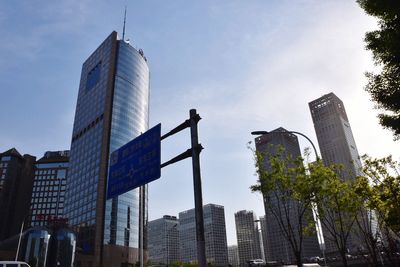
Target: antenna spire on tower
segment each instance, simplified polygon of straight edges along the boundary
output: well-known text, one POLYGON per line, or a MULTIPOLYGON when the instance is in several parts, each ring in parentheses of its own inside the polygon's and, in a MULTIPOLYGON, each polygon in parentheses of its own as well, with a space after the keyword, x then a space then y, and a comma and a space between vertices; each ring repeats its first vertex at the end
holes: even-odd
POLYGON ((122 40, 125 41, 125 30, 126 18, 127 6, 125 6, 124 21, 123 25, 123 29, 122 40))

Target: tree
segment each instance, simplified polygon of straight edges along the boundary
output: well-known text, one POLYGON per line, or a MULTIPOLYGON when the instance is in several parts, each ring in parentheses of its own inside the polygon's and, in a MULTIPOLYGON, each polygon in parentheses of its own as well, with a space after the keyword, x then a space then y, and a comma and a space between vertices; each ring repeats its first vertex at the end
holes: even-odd
POLYGON ((256 169, 258 174, 258 183, 250 187, 253 192, 259 192, 263 195, 266 212, 272 214, 278 225, 284 237, 288 242, 295 258, 298 266, 302 266, 302 255, 303 241, 305 236, 315 232, 315 223, 312 213, 312 195, 314 182, 311 181, 301 157, 294 158, 289 154, 285 152, 282 146, 270 147, 275 152, 269 153, 255 152, 256 169))
POLYGON ((382 240, 378 240, 380 245, 380 249, 384 251, 389 260, 393 266, 397 266, 398 262, 398 257, 393 257, 400 249, 398 245, 400 241, 400 167, 399 163, 393 160, 391 156, 379 159, 373 159, 365 155, 363 157, 364 164, 363 171, 364 185, 360 187, 363 194, 367 196, 366 202, 367 206, 374 211, 380 232, 380 236, 382 240), (370 184, 370 187, 367 189, 366 183, 370 184))
POLYGON ((324 237, 335 245, 339 253, 342 260, 343 266, 348 266, 346 254, 348 250, 348 242, 356 222, 357 212, 360 204, 359 199, 353 189, 354 187, 353 180, 346 181, 342 180, 340 174, 343 170, 343 165, 338 165, 324 166, 322 162, 320 161, 310 166, 310 180, 315 181, 320 181, 320 186, 314 188, 314 200, 318 211, 317 216, 321 223, 323 231, 326 233, 324 237))
POLYGON ((382 220, 382 222, 388 226, 399 239, 400 237, 400 164, 393 160, 391 156, 380 159, 372 159, 367 156, 363 156, 364 164, 363 172, 368 179, 372 182, 374 191, 371 201, 372 204, 382 220))
POLYGON ((377 200, 375 191, 368 178, 364 176, 360 176, 356 178, 354 185, 354 189, 359 202, 357 215, 356 218, 356 226, 354 230, 356 236, 362 241, 363 245, 363 250, 358 252, 363 255, 368 253, 369 257, 365 257, 371 266, 378 266, 378 260, 380 239, 380 235, 376 213, 376 210, 379 203, 377 200))
POLYGON ((367 32, 365 37, 366 47, 368 50, 372 51, 375 64, 382 67, 381 73, 374 73, 370 72, 366 73, 368 80, 365 91, 369 92, 376 105, 383 113, 379 114, 378 117, 382 126, 393 131, 394 139, 400 139, 400 40, 400 2, 397 0, 357 0, 360 6, 364 9, 366 13, 377 18, 378 20, 379 29, 371 32, 367 32))

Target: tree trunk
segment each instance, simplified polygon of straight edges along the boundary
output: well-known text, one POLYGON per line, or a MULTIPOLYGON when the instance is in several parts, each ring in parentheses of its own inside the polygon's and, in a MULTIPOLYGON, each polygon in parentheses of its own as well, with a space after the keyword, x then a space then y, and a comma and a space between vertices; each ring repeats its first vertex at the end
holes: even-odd
POLYGON ((375 249, 371 249, 371 253, 370 253, 372 260, 373 267, 374 266, 379 266, 378 259, 377 251, 375 249))
POLYGON ((302 267, 303 265, 301 256, 301 252, 295 252, 296 262, 298 267, 302 267))
POLYGON ((340 253, 341 259, 342 257, 342 262, 344 267, 348 267, 347 259, 346 256, 346 252, 341 250, 340 253))

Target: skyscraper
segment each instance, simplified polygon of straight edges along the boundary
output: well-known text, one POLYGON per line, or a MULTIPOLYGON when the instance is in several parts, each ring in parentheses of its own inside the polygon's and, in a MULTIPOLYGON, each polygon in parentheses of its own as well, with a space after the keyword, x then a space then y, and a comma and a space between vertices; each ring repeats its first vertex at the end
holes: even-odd
POLYGON ((156 264, 170 264, 176 262, 180 260, 179 253, 179 224, 178 219, 174 216, 165 215, 161 218, 148 222, 148 242, 149 262, 156 264))
POLYGON ((238 245, 239 262, 241 266, 247 266, 249 260, 262 259, 262 256, 260 242, 259 236, 260 237, 257 224, 257 217, 253 211, 242 210, 235 213, 235 217, 236 233, 238 245))
POLYGON ((236 267, 240 266, 239 265, 239 264, 238 246, 237 245, 230 245, 232 246, 228 246, 228 260, 230 265, 236 267))
MULTIPOLYGON (((343 102, 337 96, 331 92, 309 103, 309 106, 321 153, 322 159, 325 165, 338 164, 342 164, 344 168, 340 178, 346 180, 352 179, 360 174, 361 166, 359 156, 348 118, 345 109, 343 102)), ((362 245, 356 235, 350 234, 347 241, 347 247, 352 252, 358 250, 362 245)), ((328 254, 336 253, 337 249, 327 232, 323 230, 326 250, 328 254)), ((373 217, 373 224, 375 217, 373 217)))
POLYGON ((124 40, 119 40, 116 32, 112 32, 84 63, 82 69, 73 129, 70 153, 70 169, 67 181, 65 212, 67 218, 78 234, 78 246, 82 252, 78 255, 77 259, 81 266, 119 266, 123 262, 135 263, 139 259, 139 243, 143 247, 145 235, 145 228, 139 229, 139 214, 147 218, 146 203, 146 188, 136 189, 106 201, 108 163, 110 153, 117 149, 148 129, 149 75, 149 69, 142 50, 137 50, 124 40))
POLYGON ((325 165, 338 164, 343 164, 344 170, 342 177, 343 179, 347 180, 360 174, 361 163, 348 118, 342 101, 333 93, 329 93, 309 103, 309 106, 321 153, 322 159, 325 165))
MULTIPOLYGON (((205 241, 206 254, 207 262, 214 266, 228 266, 228 257, 226 233, 224 207, 219 205, 212 204, 208 204, 203 206, 204 221, 205 241)), ((197 261, 196 223, 195 220, 195 209, 184 211, 179 213, 179 229, 180 251, 180 257, 183 262, 193 262, 197 261)))
POLYGON ((22 155, 14 148, 13 148, 0 154, 0 241, 17 234, 20 232, 22 222, 26 219, 28 215, 34 178, 34 165, 36 158, 30 155, 22 155))
POLYGON ((35 163, 36 170, 35 171, 35 176, 32 193, 30 212, 30 226, 36 226, 40 225, 45 226, 49 220, 57 220, 64 217, 64 205, 66 185, 66 180, 69 164, 69 151, 56 151, 52 152, 46 152, 44 156, 35 163))
MULTIPOLYGON (((275 210, 279 210, 289 218, 291 227, 292 227, 296 233, 300 227, 304 227, 307 221, 303 221, 301 226, 298 220, 297 209, 295 208, 298 204, 293 201, 281 202, 273 193, 269 196, 264 196, 265 216, 261 222, 261 226, 264 231, 263 235, 266 239, 264 242, 264 246, 265 256, 267 261, 283 261, 287 263, 295 262, 295 257, 289 242, 285 237, 284 233, 281 229, 279 222, 269 209, 267 205, 271 205, 275 210), (283 212, 285 207, 288 213, 283 212)), ((285 155, 291 155, 294 159, 301 155, 299 144, 296 135, 289 133, 285 128, 278 128, 255 139, 256 150, 263 153, 276 153, 277 146, 283 146, 285 155)), ((302 256, 307 257, 318 256, 320 253, 318 241, 316 234, 311 236, 304 236, 302 244, 302 256)), ((263 168, 268 171, 271 168, 266 156, 263 168)), ((312 213, 311 208, 308 212, 312 213)))

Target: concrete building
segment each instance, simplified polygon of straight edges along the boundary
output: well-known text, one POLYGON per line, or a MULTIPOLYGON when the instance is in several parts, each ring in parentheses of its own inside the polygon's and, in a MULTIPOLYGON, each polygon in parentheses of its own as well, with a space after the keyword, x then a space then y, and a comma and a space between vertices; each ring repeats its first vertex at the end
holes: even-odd
POLYGON ((254 212, 250 211, 243 210, 235 213, 236 234, 237 238, 238 245, 239 262, 240 266, 247 266, 249 260, 262 259, 262 254, 260 244, 260 238, 259 231, 257 223, 257 218, 254 212))
MULTIPOLYGON (((344 167, 343 172, 340 174, 342 179, 347 180, 352 179, 361 173, 362 166, 350 125, 343 102, 333 93, 329 93, 309 103, 309 107, 314 125, 323 162, 327 166, 334 164, 342 164, 344 167)), ((363 246, 355 235, 351 234, 348 239, 348 251, 357 253, 359 248, 363 246)), ((327 255, 337 253, 337 249, 333 242, 327 233, 327 231, 323 231, 326 251, 327 255)), ((375 220, 373 218, 372 223, 376 226, 375 220)), ((366 211, 370 216, 376 217, 366 211)))
POLYGON ((70 152, 70 166, 66 191, 65 214, 77 234, 77 246, 80 252, 77 257, 77 262, 81 267, 90 266, 119 266, 123 263, 136 263, 139 259, 139 246, 146 249, 146 226, 139 230, 139 217, 143 214, 145 225, 147 220, 147 187, 133 190, 110 200, 106 200, 109 154, 133 139, 148 129, 149 89, 149 70, 146 59, 142 50, 137 50, 126 41, 119 39, 116 32, 112 32, 90 56, 83 64, 82 69, 74 122, 70 152))
POLYGON ((178 219, 174 216, 165 215, 163 218, 158 219, 148 222, 148 245, 149 261, 153 264, 166 264, 168 265, 172 263, 180 260, 179 253, 179 223, 178 219))
POLYGON ((30 155, 22 155, 14 148, 11 149, 0 154, 0 241, 11 237, 19 233, 22 223, 27 217, 29 213, 34 176, 34 165, 36 158, 30 155))
POLYGON ((236 245, 230 245, 232 246, 228 246, 228 260, 230 265, 236 267, 240 266, 239 265, 239 261, 238 246, 236 245))
POLYGON ((343 102, 333 93, 329 93, 309 103, 309 106, 316 133, 321 154, 324 164, 328 166, 332 164, 343 164, 344 166, 342 177, 345 180, 351 179, 360 173, 361 165, 357 149, 343 102))
POLYGON ((44 226, 48 225, 48 222, 65 221, 64 214, 64 205, 66 185, 66 178, 68 173, 69 163, 69 151, 55 151, 53 152, 46 152, 43 157, 36 161, 35 166, 36 167, 30 209, 30 226, 44 226))
MULTIPOLYGON (((289 211, 289 215, 287 216, 290 220, 290 224, 296 233, 300 227, 305 227, 306 223, 305 220, 301 226, 298 222, 298 217, 296 213, 297 209, 295 208, 298 204, 291 200, 283 202, 279 199, 275 193, 264 197, 265 217, 263 219, 264 221, 264 231, 263 236, 266 237, 264 250, 266 259, 268 261, 282 261, 286 263, 295 263, 295 257, 292 251, 290 244, 287 240, 278 221, 271 211, 270 206, 278 213, 281 211, 285 215, 284 208, 289 211)), ((279 145, 283 147, 285 155, 289 155, 294 158, 301 156, 298 140, 296 135, 289 133, 285 128, 278 128, 255 139, 256 149, 258 152, 274 154, 279 145)), ((311 236, 304 236, 303 240, 302 257, 309 257, 321 255, 317 236, 316 234, 311 236)), ((267 158, 265 158, 264 167, 267 171, 271 168, 267 158)), ((310 208, 309 212, 312 212, 310 208)))
MULTIPOLYGON (((219 205, 211 204, 206 204, 203 208, 206 254, 207 262, 215 266, 228 266, 228 257, 226 233, 224 207, 219 205)), ((195 209, 184 211, 179 213, 179 227, 180 253, 181 261, 186 262, 197 262, 196 224, 195 221, 195 209)))

